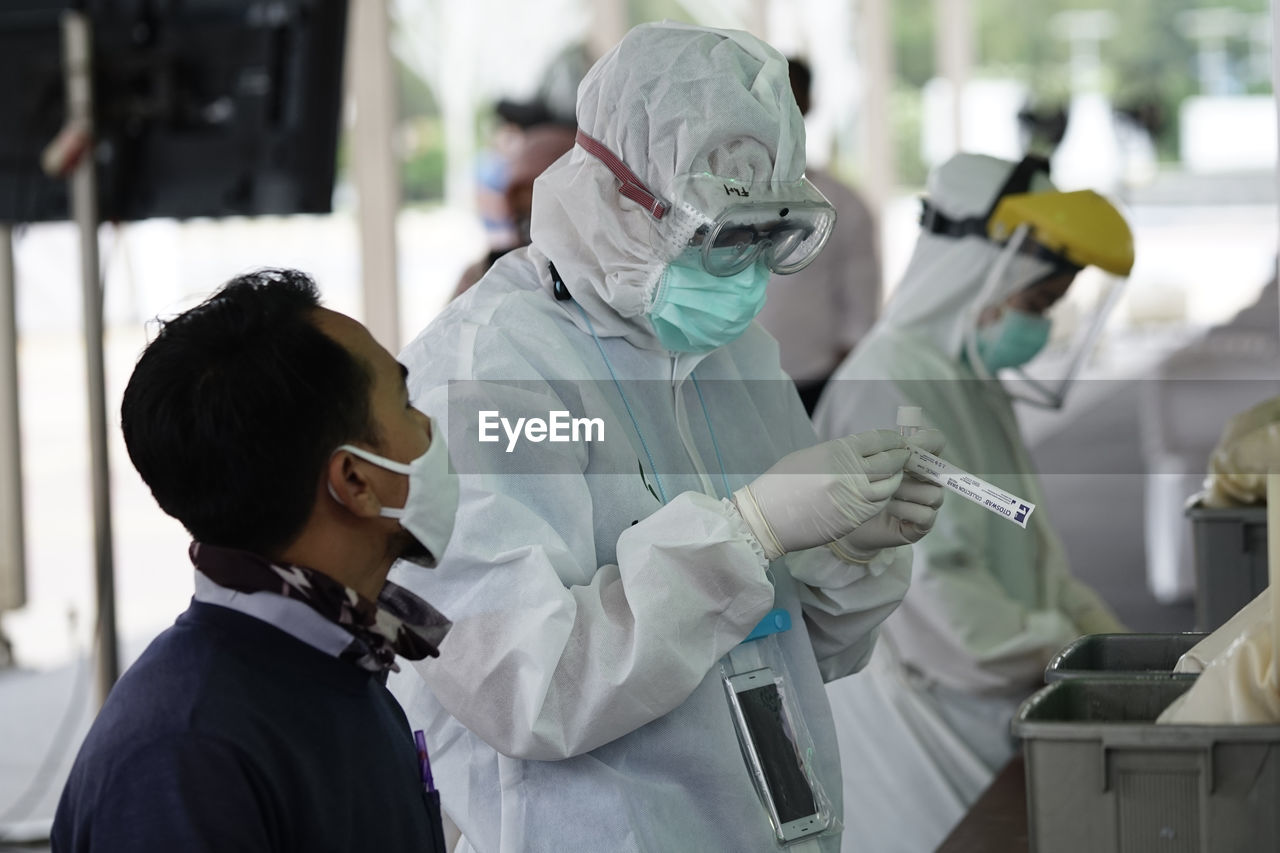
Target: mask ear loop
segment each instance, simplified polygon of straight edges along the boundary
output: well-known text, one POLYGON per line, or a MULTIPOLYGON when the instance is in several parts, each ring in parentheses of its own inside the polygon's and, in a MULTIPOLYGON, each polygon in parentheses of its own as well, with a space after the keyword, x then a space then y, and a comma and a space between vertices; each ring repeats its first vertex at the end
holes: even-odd
MULTIPOLYGON (((662 254, 661 262, 654 264, 651 275, 644 282, 645 296, 642 311, 647 317, 661 300, 666 281, 666 270, 689 246, 699 227, 703 225, 712 225, 710 221, 685 202, 677 202, 668 209, 669 214, 663 227, 666 235, 660 242, 662 254)), ((697 260, 705 270, 706 262, 700 249, 697 260)))
MULTIPOLYGON (((330 459, 339 452, 345 451, 376 466, 392 472, 406 476, 410 476, 413 469, 411 464, 389 459, 380 455, 348 443, 343 443, 330 454, 330 459)), ((384 517, 400 520, 404 515, 404 508, 382 507, 379 514, 384 517)), ((326 479, 326 485, 332 498, 342 506, 347 507, 338 495, 331 482, 326 479)), ((427 452, 435 448, 435 441, 433 437, 427 452)), ((433 420, 433 430, 436 425, 433 420)))
POLYGON ((1017 227, 1007 242, 1004 250, 992 266, 977 299, 970 310, 965 333, 964 348, 970 366, 979 377, 986 380, 995 379, 981 359, 977 350, 978 319, 983 308, 989 304, 999 291, 999 285, 1030 231, 1030 226, 1025 223, 1017 227))

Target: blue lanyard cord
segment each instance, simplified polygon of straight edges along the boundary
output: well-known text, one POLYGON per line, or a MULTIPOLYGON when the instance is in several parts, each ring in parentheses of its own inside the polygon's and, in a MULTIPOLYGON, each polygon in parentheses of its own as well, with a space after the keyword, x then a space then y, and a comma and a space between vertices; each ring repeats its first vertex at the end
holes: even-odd
POLYGON ((574 304, 580 312, 592 336, 622 400, 653 472, 661 502, 665 505, 668 501, 657 467, 644 439, 636 418, 630 406, 626 396, 587 314, 580 304, 575 299, 574 304))
POLYGON ((695 375, 691 372, 691 376, 701 406, 720 470, 723 484, 727 498, 732 498, 732 491, 729 485, 723 460, 711 423, 703 395, 695 375))

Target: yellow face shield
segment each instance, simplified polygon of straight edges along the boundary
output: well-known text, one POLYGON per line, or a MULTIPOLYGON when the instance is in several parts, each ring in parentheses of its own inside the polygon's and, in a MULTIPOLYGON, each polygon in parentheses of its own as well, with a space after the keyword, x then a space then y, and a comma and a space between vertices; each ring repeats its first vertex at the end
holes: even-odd
POLYGON ((1027 237, 1077 267, 1095 266, 1114 275, 1127 277, 1134 263, 1134 244, 1132 232, 1121 213, 1102 196, 1090 190, 1072 192, 1044 192, 1007 195, 1000 198, 986 225, 989 239, 1001 243, 1009 239, 1020 226, 1027 226, 1027 237))
MULTIPOLYGON (((1036 377, 1020 366, 1014 369, 1018 380, 1004 386, 1011 396, 1045 407, 1058 408, 1102 333, 1103 326, 1122 293, 1123 284, 1134 264, 1134 237, 1126 220, 1113 204, 1094 191, 1059 192, 1055 190, 1027 193, 1024 184, 1006 195, 1000 195, 983 222, 983 236, 1004 248, 1002 261, 995 264, 979 305, 1003 300, 1007 295, 999 282, 1010 257, 1027 250, 1061 269, 1083 269, 1092 265, 1114 277, 1104 295, 1059 354, 1055 380, 1045 373, 1036 377)), ((969 350, 974 350, 973 332, 966 343, 969 350)), ((969 352, 972 364, 977 351, 969 352)))

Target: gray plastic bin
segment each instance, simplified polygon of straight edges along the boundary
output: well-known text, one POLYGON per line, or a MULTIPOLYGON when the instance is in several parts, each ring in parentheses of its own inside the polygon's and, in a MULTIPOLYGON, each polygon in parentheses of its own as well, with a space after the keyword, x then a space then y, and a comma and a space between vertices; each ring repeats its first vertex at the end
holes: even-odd
POLYGON ((1195 673, 1173 673, 1173 669, 1181 655, 1190 649, 1207 635, 1200 633, 1119 633, 1087 635, 1078 638, 1055 655, 1046 669, 1045 679, 1048 684, 1070 677, 1122 678, 1149 677, 1162 677, 1194 679, 1195 673))
POLYGON ((1166 726, 1153 723, 1161 711, 1194 682, 1170 679, 1136 680, 1068 678, 1041 689, 1022 705, 1013 723, 1013 733, 1024 739, 1029 835, 1033 853, 1247 853, 1280 850, 1280 726, 1166 726))
POLYGON ((1266 507, 1207 508, 1195 503, 1185 509, 1192 526, 1196 581, 1196 628, 1202 631, 1213 631, 1268 587, 1266 507))

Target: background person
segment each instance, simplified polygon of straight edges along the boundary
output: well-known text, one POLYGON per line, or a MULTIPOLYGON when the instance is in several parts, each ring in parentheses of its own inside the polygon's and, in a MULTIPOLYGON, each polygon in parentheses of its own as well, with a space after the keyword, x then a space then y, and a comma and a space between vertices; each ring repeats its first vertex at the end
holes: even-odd
POLYGON ((1080 635, 1124 630, 1107 606, 1070 573, 1064 548, 1049 522, 1039 483, 1018 428, 1009 389, 997 375, 1033 360, 1049 339, 1050 319, 1044 314, 1067 290, 1079 268, 1092 264, 1125 275, 1132 264, 1132 236, 1118 212, 1097 194, 1055 192, 1042 161, 1030 158, 1019 164, 981 155, 958 154, 929 174, 921 232, 906 272, 880 322, 835 374, 814 415, 819 434, 838 435, 892 418, 899 405, 916 405, 949 438, 944 457, 963 469, 1039 506, 1025 530, 965 499, 947 500, 930 535, 914 548, 913 584, 900 610, 886 621, 876 659, 863 676, 829 686, 845 768, 880 767, 885 772, 854 776, 846 784, 848 850, 862 840, 875 850, 932 850, 1015 750, 1008 725, 1019 703, 1042 683, 1049 657, 1080 635), (1012 242, 1014 232, 1029 234, 1019 247, 1012 242))
POLYGON ((427 735, 450 815, 473 850, 773 850, 775 834, 741 754, 720 667, 772 607, 786 610, 793 626, 775 639, 815 745, 810 766, 839 811, 840 770, 822 682, 856 671, 870 654, 877 626, 907 590, 910 543, 929 529, 941 494, 934 486, 901 483, 906 447, 894 431, 868 432, 819 445, 769 335, 751 321, 763 301, 769 264, 797 263, 819 249, 831 208, 804 178, 804 136, 782 55, 748 34, 669 24, 638 26, 591 69, 578 91, 579 144, 534 182, 531 246, 500 258, 481 284, 457 300, 402 353, 421 405, 445 407, 462 490, 457 537, 435 573, 397 567, 393 577, 446 606, 455 620, 450 648, 462 651, 393 678, 392 689, 427 735), (603 420, 603 442, 529 443, 511 453, 477 440, 478 411, 494 411, 511 420, 559 411, 603 420), (480 687, 463 697, 455 687, 464 681, 480 687))
POLYGON ((511 250, 528 244, 528 199, 533 179, 549 164, 572 146, 575 124, 576 89, 591 63, 585 44, 571 44, 555 56, 542 75, 535 92, 528 100, 499 99, 493 110, 497 125, 493 130, 489 148, 478 155, 476 201, 487 244, 486 254, 464 270, 455 289, 454 298, 478 281, 497 258, 511 250))
POLYGON ((576 128, 557 124, 545 124, 524 130, 511 142, 507 160, 505 182, 502 193, 504 211, 512 226, 512 243, 491 249, 485 256, 464 270, 452 296, 456 298, 480 280, 497 259, 513 249, 528 245, 530 241, 529 228, 532 206, 533 185, 536 178, 557 159, 573 147, 576 128))
MULTIPOLYGON (((882 294, 882 277, 875 220, 863 199, 826 169, 808 165, 805 175, 831 203, 837 212, 834 231, 824 250, 811 264, 793 274, 771 277, 766 303, 756 319, 777 340, 783 369, 795 382, 806 410, 811 414, 831 374, 873 325, 879 313, 882 294)), ((794 56, 787 61, 790 84, 802 116, 809 112, 812 74, 809 64, 794 56)))
POLYGON ((267 270, 236 278, 202 304, 166 322, 143 353, 124 393, 120 416, 129 456, 164 511, 181 521, 194 538, 195 597, 187 611, 154 641, 114 687, 84 742, 58 806, 51 843, 59 851, 193 851, 444 850, 437 795, 425 791, 418 751, 401 709, 382 684, 397 655, 414 660, 436 655, 450 622, 427 603, 384 579, 397 557, 433 564, 449 539, 457 497, 443 440, 426 416, 409 405, 403 369, 355 320, 320 307, 314 282, 298 271, 267 270))

